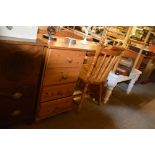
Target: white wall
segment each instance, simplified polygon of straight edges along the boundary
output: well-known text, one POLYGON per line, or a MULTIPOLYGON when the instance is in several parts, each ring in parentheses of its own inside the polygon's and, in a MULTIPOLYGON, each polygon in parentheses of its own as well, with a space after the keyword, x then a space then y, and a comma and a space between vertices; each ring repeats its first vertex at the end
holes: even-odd
POLYGON ((16 37, 17 38, 31 39, 35 40, 37 37, 38 26, 14 26, 13 25, 12 30, 8 30, 6 26, 0 26, 0 36, 16 37))

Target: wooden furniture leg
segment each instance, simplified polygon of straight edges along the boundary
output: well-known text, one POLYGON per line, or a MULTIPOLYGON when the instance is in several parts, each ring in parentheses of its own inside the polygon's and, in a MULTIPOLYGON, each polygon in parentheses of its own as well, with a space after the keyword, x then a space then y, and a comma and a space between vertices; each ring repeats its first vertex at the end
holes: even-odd
POLYGON ((107 103, 111 95, 114 88, 117 84, 117 83, 126 81, 131 80, 128 86, 126 93, 129 94, 131 91, 135 83, 138 79, 142 72, 136 69, 132 69, 132 70, 129 76, 119 75, 115 74, 114 72, 110 72, 107 79, 108 79, 107 85, 107 89, 105 94, 104 101, 105 105, 107 103))
POLYGON ((103 83, 101 83, 100 86, 99 99, 99 104, 98 102, 99 106, 102 102, 102 98, 103 90, 103 83))
POLYGON ((135 83, 138 79, 140 75, 141 74, 137 74, 131 79, 126 92, 128 95, 130 93, 135 83))
POLYGON ((117 84, 117 81, 113 80, 108 80, 107 84, 107 88, 104 99, 103 103, 106 104, 108 101, 111 95, 114 88, 117 84))
POLYGON ((84 98, 86 94, 88 87, 88 83, 85 84, 85 85, 82 93, 80 102, 78 106, 78 113, 80 111, 84 100, 84 98))

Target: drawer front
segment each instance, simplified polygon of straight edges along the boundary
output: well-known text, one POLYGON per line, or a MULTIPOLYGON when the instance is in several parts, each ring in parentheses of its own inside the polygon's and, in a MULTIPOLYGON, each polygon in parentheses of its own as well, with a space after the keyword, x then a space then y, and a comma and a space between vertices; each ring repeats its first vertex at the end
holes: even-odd
POLYGON ((50 52, 47 64, 47 68, 63 67, 72 67, 81 66, 81 65, 83 62, 85 54, 85 52, 74 51, 68 50, 69 51, 63 50, 58 50, 54 49, 56 50, 50 50, 50 52))
POLYGON ((80 69, 81 68, 52 68, 54 69, 50 69, 46 70, 44 78, 43 86, 45 86, 57 84, 62 84, 69 83, 77 81, 79 75, 80 69))
POLYGON ((32 119, 34 115, 34 111, 36 102, 36 97, 34 94, 34 88, 35 88, 32 84, 32 86, 24 86, 7 88, 3 89, 3 91, 0 91, 0 113, 2 117, 0 117, 0 127, 3 126, 7 125, 23 120, 27 120, 32 119))
POLYGON ((40 102, 44 102, 47 101, 61 98, 69 96, 72 96, 74 89, 75 83, 71 83, 71 84, 62 85, 58 85, 49 87, 44 87, 41 92, 41 98, 40 102))
POLYGON ((37 119, 41 119, 49 117, 63 112, 68 111, 72 109, 72 97, 66 97, 66 98, 55 100, 46 102, 40 103, 40 108, 38 112, 37 119))

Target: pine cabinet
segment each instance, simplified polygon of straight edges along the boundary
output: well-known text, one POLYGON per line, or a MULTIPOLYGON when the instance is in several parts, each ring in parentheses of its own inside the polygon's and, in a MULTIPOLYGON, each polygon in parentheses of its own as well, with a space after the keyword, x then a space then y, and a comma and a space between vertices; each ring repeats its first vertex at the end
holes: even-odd
POLYGON ((64 112, 68 111, 72 109, 72 97, 74 90, 75 84, 78 78, 79 73, 84 60, 85 52, 83 51, 78 50, 62 49, 48 49, 47 47, 46 56, 44 71, 42 78, 42 84, 40 94, 40 102, 38 106, 37 119, 42 119, 64 112))
POLYGON ((35 115, 35 111, 38 98, 39 88, 38 90, 40 83, 40 77, 42 70, 42 66, 44 59, 44 46, 34 43, 19 41, 6 41, 0 40, 0 127, 11 125, 11 124, 26 120, 26 121, 30 121, 34 119, 35 115))

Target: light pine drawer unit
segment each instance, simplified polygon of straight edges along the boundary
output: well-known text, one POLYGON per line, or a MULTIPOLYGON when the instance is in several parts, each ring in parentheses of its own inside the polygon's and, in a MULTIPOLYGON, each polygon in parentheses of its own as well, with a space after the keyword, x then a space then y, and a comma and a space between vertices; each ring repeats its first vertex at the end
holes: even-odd
POLYGON ((47 49, 46 54, 46 58, 45 62, 44 73, 42 77, 42 84, 40 94, 40 103, 38 107, 37 118, 37 120, 46 118, 60 113, 68 111, 72 109, 72 97, 74 90, 75 84, 78 78, 80 70, 84 60, 85 55, 84 51, 77 50, 63 49, 47 49))

